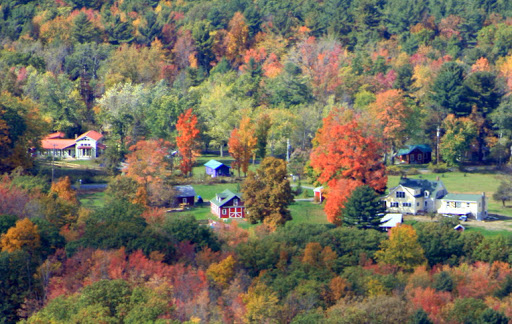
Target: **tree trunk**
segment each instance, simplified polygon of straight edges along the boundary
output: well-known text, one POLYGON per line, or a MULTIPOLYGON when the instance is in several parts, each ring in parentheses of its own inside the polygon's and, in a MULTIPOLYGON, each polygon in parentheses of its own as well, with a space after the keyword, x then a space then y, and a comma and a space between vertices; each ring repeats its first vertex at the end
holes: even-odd
POLYGON ((223 144, 220 144, 220 157, 223 157, 223 144))

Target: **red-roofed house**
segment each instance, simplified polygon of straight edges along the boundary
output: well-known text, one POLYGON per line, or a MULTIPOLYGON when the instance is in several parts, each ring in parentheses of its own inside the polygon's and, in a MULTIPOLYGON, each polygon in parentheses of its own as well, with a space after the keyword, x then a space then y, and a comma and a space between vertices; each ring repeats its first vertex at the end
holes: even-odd
POLYGON ((94 158, 100 155, 101 151, 105 149, 105 145, 101 143, 103 135, 95 131, 89 131, 73 139, 64 139, 64 133, 60 132, 54 133, 47 136, 42 140, 43 155, 53 156, 61 158, 68 158, 87 159, 94 158))

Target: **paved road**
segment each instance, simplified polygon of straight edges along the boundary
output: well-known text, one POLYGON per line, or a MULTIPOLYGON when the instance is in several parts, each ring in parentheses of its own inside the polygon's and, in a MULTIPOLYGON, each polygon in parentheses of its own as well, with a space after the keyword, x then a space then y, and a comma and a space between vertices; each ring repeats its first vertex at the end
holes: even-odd
MULTIPOLYGON (((84 184, 80 185, 80 190, 96 190, 105 189, 107 188, 107 184, 105 183, 101 183, 99 184, 84 184)), ((74 189, 78 189, 76 185, 72 185, 73 190, 74 189)))

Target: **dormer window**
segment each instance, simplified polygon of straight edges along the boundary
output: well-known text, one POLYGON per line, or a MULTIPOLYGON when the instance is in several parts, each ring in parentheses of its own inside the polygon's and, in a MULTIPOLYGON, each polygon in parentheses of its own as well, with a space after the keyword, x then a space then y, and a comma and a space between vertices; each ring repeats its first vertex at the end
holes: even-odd
POLYGON ((429 191, 425 190, 424 193, 424 197, 427 198, 431 195, 430 194, 429 191))

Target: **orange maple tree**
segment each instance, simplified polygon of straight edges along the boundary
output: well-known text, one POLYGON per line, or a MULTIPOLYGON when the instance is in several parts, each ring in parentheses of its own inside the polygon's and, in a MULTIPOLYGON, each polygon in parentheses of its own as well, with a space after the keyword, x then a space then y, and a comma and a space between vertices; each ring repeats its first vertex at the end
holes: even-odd
POLYGON ((250 117, 244 117, 241 122, 239 130, 236 128, 232 131, 231 136, 228 142, 229 152, 234 159, 231 165, 238 171, 240 177, 240 170, 247 174, 250 159, 254 152, 257 143, 257 139, 255 135, 255 130, 253 126, 252 128, 250 117))
POLYGON ((244 15, 240 12, 236 12, 232 18, 229 23, 229 30, 227 34, 225 39, 226 53, 226 57, 232 62, 236 65, 242 63, 243 58, 243 54, 247 47, 248 38, 249 34, 249 28, 246 23, 244 15))
POLYGON ((180 169, 185 176, 191 174, 192 168, 195 162, 196 158, 199 154, 198 147, 199 130, 197 128, 197 116, 192 114, 192 109, 190 108, 179 116, 176 127, 178 132, 178 135, 176 139, 178 150, 181 156, 180 169))
POLYGON ((126 161, 128 165, 126 170, 126 174, 134 179, 140 184, 146 186, 151 182, 158 182, 163 181, 167 174, 167 170, 170 166, 166 158, 169 153, 171 144, 163 139, 157 140, 141 140, 129 148, 131 152, 126 157, 126 161))
POLYGON ((402 90, 392 89, 377 94, 375 102, 370 105, 370 107, 377 120, 377 122, 382 133, 382 139, 387 149, 390 149, 394 152, 396 148, 402 145, 405 138, 406 122, 412 111, 405 103, 402 90))
POLYGON ((76 191, 72 189, 71 184, 70 178, 68 176, 64 176, 66 177, 61 178, 56 182, 52 184, 50 191, 51 193, 55 193, 58 197, 73 204, 77 204, 78 202, 76 194, 76 191))
POLYGON ((323 125, 318 131, 314 140, 315 146, 310 155, 311 165, 319 175, 318 182, 325 184, 329 187, 327 201, 324 209, 330 222, 338 223, 343 205, 355 188, 361 185, 367 185, 379 192, 383 192, 386 187, 387 179, 385 167, 382 161, 381 146, 374 136, 366 136, 355 118, 350 122, 343 115, 343 110, 335 109, 323 120, 323 125))

